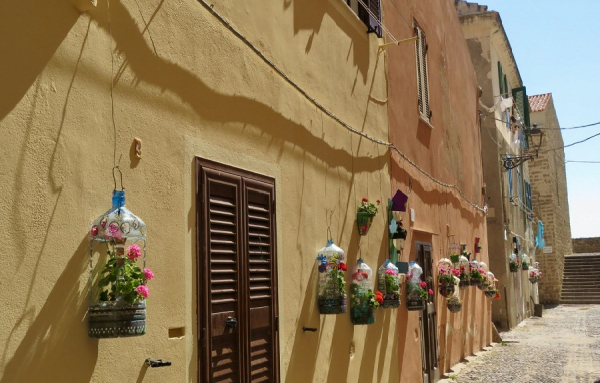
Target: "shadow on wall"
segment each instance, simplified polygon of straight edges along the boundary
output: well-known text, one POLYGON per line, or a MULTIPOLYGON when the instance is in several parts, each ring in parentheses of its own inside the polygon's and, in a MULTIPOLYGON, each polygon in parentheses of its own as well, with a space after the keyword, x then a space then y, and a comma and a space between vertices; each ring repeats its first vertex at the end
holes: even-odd
MULTIPOLYGON (((4 370, 0 383, 33 382, 53 381, 68 383, 82 383, 90 380, 96 364, 98 353, 98 340, 89 338, 87 333, 86 314, 89 302, 86 288, 80 286, 80 277, 88 268, 88 240, 87 235, 76 250, 52 289, 39 313, 29 325, 26 333, 4 370), (77 363, 73 363, 73 355, 78 355, 77 363)), ((11 332, 9 338, 18 331, 20 326, 28 324, 26 318, 30 314, 26 311, 11 332)), ((6 348, 3 359, 6 355, 6 348)))
POLYGON ((2 0, 0 4, 0 52, 6 59, 0 60, 0 88, 2 88, 2 97, 0 103, 0 122, 12 110, 30 88, 78 19, 80 14, 70 2, 62 0, 2 0))
MULTIPOLYGON (((328 15, 338 28, 346 34, 351 40, 348 50, 348 60, 352 50, 353 54, 353 64, 361 75, 363 83, 367 83, 370 56, 369 51, 369 38, 366 32, 368 27, 364 26, 364 31, 357 30, 345 16, 329 1, 318 0, 284 0, 284 9, 289 8, 291 2, 293 1, 294 15, 294 31, 296 34, 301 30, 310 30, 311 34, 307 42, 305 50, 307 54, 310 52, 315 35, 319 33, 325 16, 328 15)), ((352 9, 348 8, 349 17, 354 18, 352 9)), ((340 0, 335 0, 341 3, 346 1, 340 0)), ((360 23, 357 19, 356 23, 360 23)))

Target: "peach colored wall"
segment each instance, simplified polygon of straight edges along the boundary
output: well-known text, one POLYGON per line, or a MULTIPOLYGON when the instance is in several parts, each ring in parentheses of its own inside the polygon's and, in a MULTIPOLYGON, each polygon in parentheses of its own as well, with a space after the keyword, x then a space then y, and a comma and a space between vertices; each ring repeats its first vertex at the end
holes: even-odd
MULTIPOLYGON (((417 21, 426 34, 428 46, 428 69, 432 128, 420 120, 417 108, 417 86, 414 42, 387 49, 387 63, 389 78, 389 96, 390 140, 429 174, 446 183, 456 185, 470 201, 482 206, 482 168, 477 106, 477 81, 470 57, 452 1, 441 1, 432 6, 429 1, 407 0, 384 0, 385 23, 397 40, 413 36, 413 20, 417 21)), ((487 248, 485 215, 463 200, 457 191, 437 184, 409 164, 394 152, 392 158, 392 192, 399 188, 407 192, 412 179, 412 193, 409 200, 409 208, 415 209, 415 222, 411 223, 406 248, 400 259, 406 261, 415 259, 414 241, 431 242, 433 246, 434 268, 440 258, 448 257, 449 233, 458 243, 467 243, 468 250, 474 253, 474 237, 481 237, 483 249, 487 248)), ((440 375, 465 356, 470 355, 491 343, 491 303, 479 289, 471 287, 461 293, 463 308, 460 314, 451 314, 446 308, 445 299, 436 293, 437 324, 440 355, 440 375)), ((402 381, 415 381, 421 373, 421 362, 418 313, 400 308, 398 320, 400 373, 402 381)), ((485 251, 476 258, 489 264, 485 251)))

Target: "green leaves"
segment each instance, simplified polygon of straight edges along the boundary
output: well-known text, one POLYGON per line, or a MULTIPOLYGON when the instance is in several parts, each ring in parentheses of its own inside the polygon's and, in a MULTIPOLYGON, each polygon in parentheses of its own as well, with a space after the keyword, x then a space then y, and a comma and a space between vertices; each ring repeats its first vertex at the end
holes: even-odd
POLYGON ((118 295, 129 304, 144 299, 136 290, 138 286, 144 283, 144 271, 130 259, 125 257, 118 261, 115 250, 107 250, 109 257, 101 272, 102 278, 99 279, 98 286, 101 290, 98 297, 99 301, 114 301, 118 295))

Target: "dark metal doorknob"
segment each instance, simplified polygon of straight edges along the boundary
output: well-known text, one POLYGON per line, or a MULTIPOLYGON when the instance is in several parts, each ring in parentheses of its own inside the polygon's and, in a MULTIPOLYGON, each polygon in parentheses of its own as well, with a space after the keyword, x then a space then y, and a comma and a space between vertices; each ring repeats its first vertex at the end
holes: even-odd
POLYGON ((228 317, 226 320, 226 327, 234 329, 238 328, 237 327, 237 320, 236 318, 228 317))

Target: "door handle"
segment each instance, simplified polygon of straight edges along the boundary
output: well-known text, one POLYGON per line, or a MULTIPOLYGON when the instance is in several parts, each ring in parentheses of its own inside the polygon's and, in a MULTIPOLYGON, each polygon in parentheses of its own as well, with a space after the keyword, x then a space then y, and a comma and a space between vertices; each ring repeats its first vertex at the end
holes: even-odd
POLYGON ((226 327, 234 329, 238 328, 237 327, 237 320, 236 318, 228 317, 226 320, 226 327))

